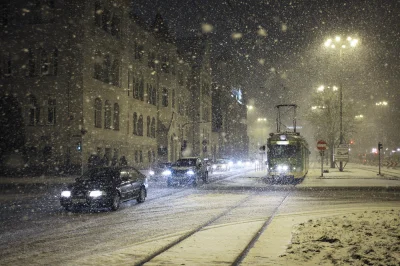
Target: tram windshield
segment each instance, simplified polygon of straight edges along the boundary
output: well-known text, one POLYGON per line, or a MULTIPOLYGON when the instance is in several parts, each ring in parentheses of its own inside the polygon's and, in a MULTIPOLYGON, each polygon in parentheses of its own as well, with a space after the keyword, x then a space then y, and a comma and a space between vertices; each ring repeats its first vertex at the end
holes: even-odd
POLYGON ((269 155, 274 158, 280 158, 295 157, 296 155, 297 148, 293 145, 274 145, 270 147, 269 155))

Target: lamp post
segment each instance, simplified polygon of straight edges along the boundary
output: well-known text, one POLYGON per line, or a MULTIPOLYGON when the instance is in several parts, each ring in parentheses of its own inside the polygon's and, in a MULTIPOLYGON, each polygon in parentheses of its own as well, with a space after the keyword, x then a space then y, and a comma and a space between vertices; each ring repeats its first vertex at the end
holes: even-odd
MULTIPOLYGON (((184 128, 188 125, 192 125, 206 123, 210 123, 213 121, 192 121, 184 123, 181 127, 181 139, 180 137, 181 143, 181 147, 180 158, 182 158, 183 152, 182 148, 183 142, 183 134, 184 128)), ((194 149, 194 129, 192 133, 193 134, 192 143, 192 149, 194 149)))
MULTIPOLYGON (((341 36, 337 36, 333 39, 330 38, 325 41, 324 46, 330 49, 338 50, 339 54, 340 70, 340 76, 342 76, 343 72, 342 64, 343 62, 343 50, 351 48, 357 46, 358 42, 358 39, 355 39, 349 36, 344 41, 341 37, 341 36)), ((340 78, 339 88, 340 106, 340 143, 338 144, 343 144, 344 142, 343 127, 343 89, 342 78, 340 78)), ((343 171, 343 161, 340 161, 339 171, 343 171)))

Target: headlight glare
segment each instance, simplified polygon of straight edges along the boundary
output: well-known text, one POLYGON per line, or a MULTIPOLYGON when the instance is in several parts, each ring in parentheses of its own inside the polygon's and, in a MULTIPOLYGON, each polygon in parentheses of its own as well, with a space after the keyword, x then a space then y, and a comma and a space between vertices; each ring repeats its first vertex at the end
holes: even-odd
POLYGON ((162 175, 165 176, 171 175, 173 173, 169 170, 166 170, 162 172, 162 175))
POLYGON ((194 175, 194 171, 192 170, 188 170, 186 173, 189 175, 194 175))
POLYGON ((90 191, 89 196, 92 197, 98 197, 102 196, 106 194, 104 191, 96 190, 94 191, 90 191))
POLYGON ((66 197, 67 198, 71 196, 71 191, 62 191, 61 194, 62 197, 66 197))
POLYGON ((149 175, 153 176, 155 173, 153 170, 150 170, 149 173, 149 175))

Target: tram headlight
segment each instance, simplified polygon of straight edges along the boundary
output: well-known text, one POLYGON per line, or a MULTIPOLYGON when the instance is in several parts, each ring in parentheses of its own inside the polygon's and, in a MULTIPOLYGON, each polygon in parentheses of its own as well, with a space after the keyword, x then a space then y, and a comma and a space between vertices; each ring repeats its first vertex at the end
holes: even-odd
POLYGON ((289 169, 288 165, 278 165, 277 167, 277 171, 280 172, 284 172, 288 170, 289 169))

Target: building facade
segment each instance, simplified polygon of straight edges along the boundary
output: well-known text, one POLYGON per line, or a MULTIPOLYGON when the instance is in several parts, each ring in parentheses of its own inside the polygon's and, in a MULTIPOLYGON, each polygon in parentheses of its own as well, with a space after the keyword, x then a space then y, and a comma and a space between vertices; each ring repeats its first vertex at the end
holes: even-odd
POLYGON ((178 50, 177 44, 169 35, 162 17, 158 15, 151 26, 147 26, 129 13, 130 1, 125 0, 107 1, 103 0, 89 1, 68 0, 60 1, 40 1, 12 1, 2 4, 1 37, 1 97, 11 104, 19 105, 14 110, 19 110, 24 141, 23 149, 29 165, 37 165, 84 169, 90 157, 95 154, 109 165, 117 162, 124 155, 130 165, 145 168, 158 161, 174 161, 181 156, 182 145, 189 149, 189 135, 193 139, 190 155, 204 155, 201 145, 209 132, 196 123, 196 109, 205 120, 211 109, 211 99, 202 96, 201 87, 205 80, 211 85, 207 62, 195 66, 193 61, 187 61, 178 50), (195 123, 196 127, 187 126, 195 123), (196 101, 197 97, 204 97, 196 101))

